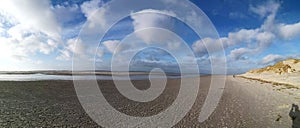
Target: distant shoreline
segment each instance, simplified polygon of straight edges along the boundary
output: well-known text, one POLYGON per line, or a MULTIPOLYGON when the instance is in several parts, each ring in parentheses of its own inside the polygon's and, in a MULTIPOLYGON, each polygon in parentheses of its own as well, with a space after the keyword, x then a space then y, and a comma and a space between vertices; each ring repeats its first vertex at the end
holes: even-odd
MULTIPOLYGON (((14 75, 31 74, 36 74, 53 75, 114 75, 127 75, 129 73, 129 75, 143 75, 148 74, 151 72, 141 71, 134 71, 128 72, 124 71, 118 71, 114 72, 108 71, 54 71, 56 70, 52 71, 50 70, 48 71, 0 71, 0 74, 10 74, 14 75)), ((165 74, 170 75, 181 75, 178 73, 168 73, 168 72, 165 74)), ((158 72, 153 74, 163 74, 158 72)))
MULTIPOLYGON (((114 75, 118 76, 131 75, 149 75, 150 73, 154 75, 159 75, 176 76, 181 76, 182 74, 178 73, 168 72, 163 73, 159 72, 155 72, 139 71, 132 71, 128 72, 124 71, 87 71, 69 71, 65 70, 59 71, 54 70, 44 71, 40 70, 42 71, 0 71, 0 76, 1 74, 6 75, 28 75, 35 74, 52 75, 67 75, 71 76, 82 75, 95 75, 110 76, 114 75)), ((187 73, 183 73, 184 76, 185 75, 210 75, 208 74, 201 74, 187 73)))
POLYGON ((103 72, 73 72, 69 71, 65 72, 59 71, 31 71, 29 72, 4 72, 0 73, 0 81, 34 81, 55 80, 96 80, 145 80, 149 80, 151 75, 151 79, 161 79, 168 78, 166 79, 188 78, 204 76, 208 76, 209 75, 199 74, 186 74, 170 73, 166 74, 158 72, 150 72, 152 73, 146 72, 107 72, 109 71, 103 72))

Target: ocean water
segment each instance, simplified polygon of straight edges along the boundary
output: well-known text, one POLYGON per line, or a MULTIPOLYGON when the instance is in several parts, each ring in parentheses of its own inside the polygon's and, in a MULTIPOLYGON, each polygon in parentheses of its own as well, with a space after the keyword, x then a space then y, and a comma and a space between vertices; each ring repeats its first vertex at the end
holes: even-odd
MULTIPOLYGON (((74 76, 66 75, 54 75, 36 74, 0 74, 0 81, 32 81, 51 80, 92 80, 96 78, 98 80, 113 80, 112 76, 102 75, 96 75, 98 76, 90 75, 78 75, 74 76)), ((149 79, 149 75, 131 75, 130 78, 132 80, 144 80, 149 79)), ((120 75, 118 76, 114 76, 114 79, 117 80, 128 80, 128 77, 127 77, 120 75)), ((166 78, 161 75, 151 75, 151 78, 157 79, 164 78, 166 78)), ((175 78, 181 78, 181 76, 167 76, 167 78, 175 78)))

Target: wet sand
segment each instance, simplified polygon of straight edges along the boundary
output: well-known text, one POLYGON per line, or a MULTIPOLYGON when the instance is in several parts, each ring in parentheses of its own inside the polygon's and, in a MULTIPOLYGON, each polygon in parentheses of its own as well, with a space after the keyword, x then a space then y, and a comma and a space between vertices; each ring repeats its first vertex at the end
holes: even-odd
MULTIPOLYGON (((226 87, 219 89, 224 89, 224 93, 218 106, 209 119, 202 123, 198 122, 199 113, 208 92, 210 81, 210 76, 201 77, 201 83, 197 99, 192 109, 175 127, 198 127, 202 128, 213 127, 241 127, 250 128, 255 127, 260 128, 280 128, 291 127, 292 122, 289 116, 288 116, 292 103, 300 105, 300 97, 296 94, 300 94, 299 90, 295 90, 286 89, 266 83, 240 78, 234 78, 231 76, 227 76, 226 87)), ((78 101, 72 81, 43 81, 21 82, 8 82, 2 81, 0 84, 0 127, 87 127, 99 127, 85 112, 78 101)), ((178 94, 180 79, 170 79, 162 95, 153 101, 146 103, 139 103, 133 102, 125 98, 116 90, 112 81, 99 81, 102 92, 111 105, 118 110, 129 115, 136 116, 149 116, 154 115, 164 110, 170 106, 178 94)), ((141 80, 132 81, 136 87, 141 90, 146 89, 150 86, 149 81, 141 80)))

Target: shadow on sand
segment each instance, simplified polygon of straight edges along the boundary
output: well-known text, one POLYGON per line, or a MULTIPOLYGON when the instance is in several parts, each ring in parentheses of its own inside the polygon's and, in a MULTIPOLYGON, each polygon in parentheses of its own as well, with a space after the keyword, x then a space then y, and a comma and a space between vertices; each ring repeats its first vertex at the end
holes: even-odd
POLYGON ((293 125, 292 123, 292 128, 300 128, 300 115, 299 106, 294 104, 292 104, 292 107, 290 111, 289 116, 291 117, 292 121, 293 125))

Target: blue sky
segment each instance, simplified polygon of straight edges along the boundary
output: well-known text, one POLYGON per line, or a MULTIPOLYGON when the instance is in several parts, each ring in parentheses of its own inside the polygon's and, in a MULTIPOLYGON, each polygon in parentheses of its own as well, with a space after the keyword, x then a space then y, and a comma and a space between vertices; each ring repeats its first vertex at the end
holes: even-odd
MULTIPOLYGON (((201 24, 201 18, 193 16, 191 12, 181 12, 179 14, 167 7, 172 4, 182 6, 183 1, 158 0, 168 4, 156 6, 166 6, 166 9, 160 10, 153 8, 142 8, 139 10, 132 10, 130 14, 111 27, 109 31, 103 31, 114 17, 118 15, 125 8, 144 6, 143 4, 150 4, 140 1, 135 5, 131 5, 124 3, 128 0, 123 0, 124 5, 110 5, 111 1, 105 0, 75 0, 71 1, 61 0, 42 1, 38 0, 27 1, 19 0, 3 1, 0 6, 0 57, 1 63, 0 70, 68 70, 72 69, 72 65, 73 55, 84 58, 81 62, 94 63, 94 56, 97 70, 111 70, 111 65, 112 57, 116 56, 117 63, 120 70, 127 66, 122 65, 124 61, 130 61, 131 66, 129 70, 150 70, 153 68, 161 68, 170 72, 174 72, 178 71, 178 63, 184 64, 189 67, 190 56, 182 47, 183 43, 187 44, 195 56, 192 60, 197 61, 201 73, 209 73, 212 67, 210 61, 215 60, 226 59, 226 66, 228 74, 241 73, 251 69, 263 67, 288 58, 300 58, 300 9, 298 6, 300 2, 296 0, 287 0, 283 1, 273 0, 268 0, 264 1, 258 0, 211 0, 207 1, 195 0, 190 1, 203 11, 207 16, 218 32, 220 38, 218 39, 207 36, 199 37, 192 28, 187 25, 184 21, 178 21, 177 16, 186 14, 185 18, 195 24, 201 24), (126 55, 143 47, 149 47, 143 51, 139 51, 133 58, 127 58, 126 55), (99 30, 106 35, 102 38, 96 38, 99 30), (214 53, 209 55, 205 47, 210 47, 214 53), (219 48, 218 41, 222 42, 223 50, 219 48), (217 56, 224 50, 225 53, 223 57, 217 56), (155 48, 156 47, 164 48, 170 52, 155 48), (148 27, 153 27, 153 29, 142 30, 148 27), (174 51, 176 55, 171 55, 174 51)), ((221 62, 217 65, 222 66, 224 62, 221 62)), ((207 31, 204 27, 202 31, 207 31)), ((82 70, 85 69, 83 63, 82 70)))

